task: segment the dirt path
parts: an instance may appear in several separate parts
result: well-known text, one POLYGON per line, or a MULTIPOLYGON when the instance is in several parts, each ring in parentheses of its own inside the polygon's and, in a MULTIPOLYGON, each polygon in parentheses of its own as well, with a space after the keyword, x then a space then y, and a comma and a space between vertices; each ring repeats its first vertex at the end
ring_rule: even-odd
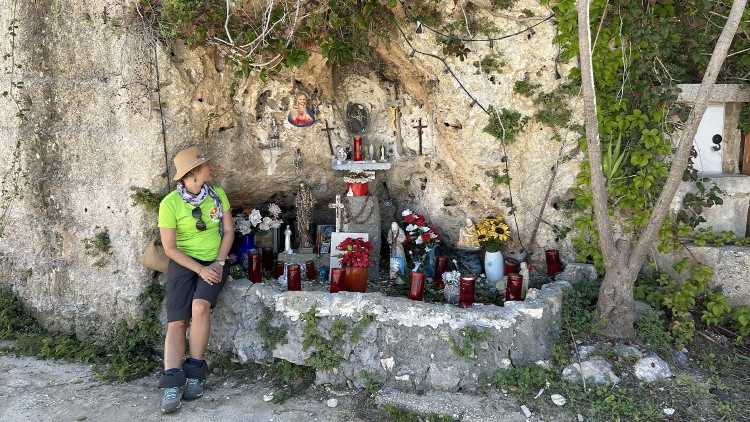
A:
POLYGON ((231 380, 207 390, 203 397, 195 401, 183 401, 183 408, 175 414, 162 415, 159 409, 161 391, 156 388, 156 377, 147 377, 128 383, 105 384, 96 379, 89 366, 5 355, 0 357, 0 421, 125 421, 132 422, 169 420, 180 421, 291 421, 361 421, 354 416, 355 400, 352 396, 332 392, 325 397, 316 397, 312 394, 293 398, 281 405, 263 401, 263 395, 271 392, 260 380, 251 384, 237 384, 231 380), (328 398, 336 398, 339 404, 334 408, 328 408, 325 402, 328 398))

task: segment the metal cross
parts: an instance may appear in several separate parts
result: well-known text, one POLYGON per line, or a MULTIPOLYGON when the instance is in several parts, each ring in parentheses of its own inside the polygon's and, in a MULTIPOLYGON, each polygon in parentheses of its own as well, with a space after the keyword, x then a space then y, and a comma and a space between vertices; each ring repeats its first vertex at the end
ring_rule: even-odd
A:
POLYGON ((419 145, 418 154, 422 156, 423 148, 423 141, 422 137, 423 135, 423 131, 422 129, 427 127, 426 125, 422 126, 422 120, 423 119, 419 118, 417 127, 416 125, 412 127, 418 129, 419 145))
POLYGON ((325 128, 321 129, 321 131, 325 131, 326 133, 329 146, 330 152, 333 157, 334 154, 334 150, 332 144, 331 135, 331 131, 335 130, 334 129, 333 127, 329 127, 327 120, 325 120, 325 128))
POLYGON ((336 218, 335 222, 336 232, 342 232, 342 213, 344 205, 341 201, 341 195, 337 194, 335 198, 335 203, 329 203, 328 206, 331 209, 335 209, 336 214, 336 218))

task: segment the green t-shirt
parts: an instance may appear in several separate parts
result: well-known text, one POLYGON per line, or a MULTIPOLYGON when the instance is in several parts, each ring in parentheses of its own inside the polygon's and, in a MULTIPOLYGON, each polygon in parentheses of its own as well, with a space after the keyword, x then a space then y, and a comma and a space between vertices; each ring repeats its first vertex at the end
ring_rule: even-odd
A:
MULTIPOLYGON (((159 220, 158 227, 163 228, 176 228, 176 247, 195 259, 206 261, 214 261, 218 255, 221 242, 219 232, 219 223, 218 210, 213 199, 208 194, 200 205, 202 218, 206 225, 206 230, 201 231, 196 228, 197 219, 192 216, 192 212, 195 207, 184 201, 175 189, 161 201, 159 211, 159 220)), ((216 186, 214 188, 221 202, 224 213, 230 213, 230 204, 223 188, 216 186)))

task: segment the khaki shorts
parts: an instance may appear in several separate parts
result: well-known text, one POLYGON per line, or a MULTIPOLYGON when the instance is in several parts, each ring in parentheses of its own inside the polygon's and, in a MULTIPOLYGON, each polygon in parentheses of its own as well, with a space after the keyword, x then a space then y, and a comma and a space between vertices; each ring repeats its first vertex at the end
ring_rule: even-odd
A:
MULTIPOLYGON (((227 265, 224 268, 220 282, 212 285, 207 283, 194 272, 170 260, 166 277, 166 292, 164 301, 167 315, 167 321, 171 322, 183 320, 190 320, 192 316, 192 301, 195 299, 203 299, 211 303, 211 310, 215 307, 217 298, 227 279, 229 273, 227 265)), ((203 261, 195 259, 196 261, 205 266, 210 265, 212 262, 203 261)))

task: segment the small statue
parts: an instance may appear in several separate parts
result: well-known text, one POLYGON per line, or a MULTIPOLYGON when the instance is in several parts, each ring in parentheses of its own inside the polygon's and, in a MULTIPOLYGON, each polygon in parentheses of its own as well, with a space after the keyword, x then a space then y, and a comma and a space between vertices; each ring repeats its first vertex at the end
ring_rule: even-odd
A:
POLYGON ((476 229, 474 224, 469 217, 468 219, 467 217, 465 226, 461 227, 459 231, 458 247, 465 249, 479 249, 479 244, 476 238, 476 229))
POLYGON ((279 145, 279 137, 280 139, 279 131, 279 126, 275 118, 271 117, 269 124, 269 146, 272 148, 277 148, 279 145))
POLYGON ((297 231, 301 248, 311 248, 312 246, 310 238, 310 222, 312 210, 316 202, 313 198, 309 189, 303 182, 300 182, 299 187, 299 191, 295 200, 297 227, 297 231))
POLYGON ((284 249, 286 254, 292 255, 293 251, 291 245, 291 236, 292 232, 288 224, 287 224, 286 228, 284 232, 285 236, 285 245, 284 249))
POLYGON ((337 165, 340 165, 346 162, 347 158, 347 152, 345 148, 341 146, 337 146, 336 151, 336 159, 337 165))
POLYGON ((406 238, 405 233, 396 222, 392 222, 391 228, 388 233, 388 237, 387 241, 390 246, 390 279, 395 279, 398 271, 403 272, 405 268, 405 256, 403 244, 406 238), (398 264, 394 270, 394 262, 398 264))

